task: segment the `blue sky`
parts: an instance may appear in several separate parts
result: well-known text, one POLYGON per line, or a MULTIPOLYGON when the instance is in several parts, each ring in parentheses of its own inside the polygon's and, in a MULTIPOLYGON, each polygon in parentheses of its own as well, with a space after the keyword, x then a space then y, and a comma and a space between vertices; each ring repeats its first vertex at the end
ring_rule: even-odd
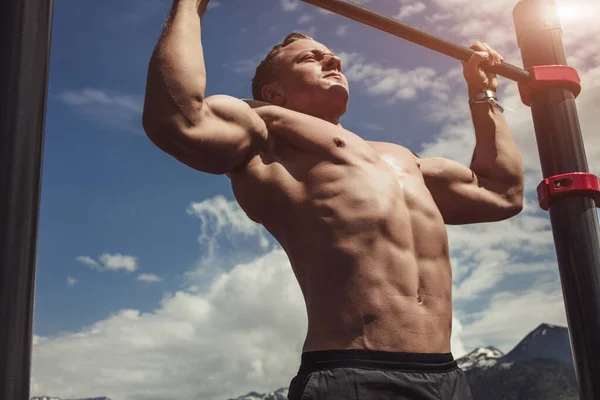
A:
MULTIPOLYGON (((113 400, 196 397, 204 399, 226 399, 254 390, 269 391, 288 384, 297 366, 306 323, 301 296, 283 252, 263 228, 249 221, 236 204, 227 178, 195 172, 154 147, 142 132, 141 117, 148 62, 171 4, 171 0, 55 0, 42 186, 35 313, 32 394, 77 397, 108 394, 113 400)), ((252 71, 272 46, 293 30, 308 33, 342 56, 351 87, 350 107, 341 124, 368 140, 390 141, 406 146, 422 156, 445 156, 468 164, 474 140, 459 62, 295 0, 213 0, 203 23, 203 42, 208 78, 208 94, 222 93, 249 99, 252 71)), ((566 325, 548 216, 535 205, 535 188, 541 177, 530 111, 519 100, 516 84, 501 78, 499 94, 526 166, 527 195, 525 211, 507 222, 449 228, 454 274, 455 330, 452 349, 457 357, 477 346, 494 345, 507 352, 529 331, 544 322, 566 325)), ((515 1, 501 0, 477 6, 467 0, 363 0, 364 5, 464 45, 481 39, 500 51, 508 62, 521 66, 510 15, 515 1)), ((579 0, 562 9, 569 63, 580 71, 584 89, 577 101, 590 169, 600 174, 600 138, 594 134, 600 121, 600 46, 596 38, 600 31, 592 16, 600 10, 591 0, 579 0)))

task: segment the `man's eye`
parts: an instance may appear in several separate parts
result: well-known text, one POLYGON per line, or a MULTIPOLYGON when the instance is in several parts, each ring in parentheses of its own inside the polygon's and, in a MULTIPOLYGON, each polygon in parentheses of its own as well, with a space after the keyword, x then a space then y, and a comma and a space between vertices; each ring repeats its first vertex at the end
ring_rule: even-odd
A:
POLYGON ((306 57, 305 56, 304 60, 314 59, 316 58, 312 55, 310 55, 306 57))

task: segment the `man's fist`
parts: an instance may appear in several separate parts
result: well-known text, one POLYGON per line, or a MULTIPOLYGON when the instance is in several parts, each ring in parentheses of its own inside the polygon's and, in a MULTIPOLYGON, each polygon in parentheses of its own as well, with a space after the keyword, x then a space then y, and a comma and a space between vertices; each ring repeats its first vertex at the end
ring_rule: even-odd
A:
POLYGON ((483 63, 492 66, 497 66, 501 64, 503 60, 499 53, 492 49, 487 43, 476 42, 469 47, 475 51, 469 62, 462 62, 463 68, 463 74, 468 86, 469 93, 474 94, 481 91, 488 90, 496 91, 498 84, 497 75, 493 73, 484 71, 481 67, 483 63))

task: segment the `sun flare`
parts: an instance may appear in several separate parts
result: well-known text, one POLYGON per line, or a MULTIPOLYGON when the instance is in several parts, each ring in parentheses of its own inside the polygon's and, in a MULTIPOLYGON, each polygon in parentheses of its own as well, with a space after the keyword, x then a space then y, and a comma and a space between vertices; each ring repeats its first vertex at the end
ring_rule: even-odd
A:
POLYGON ((580 18, 583 14, 581 5, 577 4, 563 4, 558 6, 558 13, 561 21, 563 22, 576 20, 580 18))

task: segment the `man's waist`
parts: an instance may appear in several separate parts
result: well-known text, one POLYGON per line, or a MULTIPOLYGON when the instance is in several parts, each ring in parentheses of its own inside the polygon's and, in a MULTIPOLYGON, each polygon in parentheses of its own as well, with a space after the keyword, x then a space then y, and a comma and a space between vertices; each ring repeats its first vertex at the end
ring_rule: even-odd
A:
POLYGON ((452 353, 422 353, 396 352, 362 349, 344 349, 340 350, 307 351, 303 353, 299 374, 307 374, 317 371, 336 368, 355 368, 412 372, 447 372, 458 368, 452 353))

